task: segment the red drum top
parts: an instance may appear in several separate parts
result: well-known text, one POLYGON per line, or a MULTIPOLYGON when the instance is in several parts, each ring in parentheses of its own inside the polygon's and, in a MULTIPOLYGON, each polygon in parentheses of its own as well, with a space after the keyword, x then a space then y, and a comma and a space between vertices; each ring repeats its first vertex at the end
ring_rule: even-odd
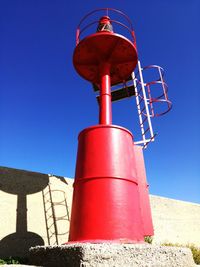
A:
POLYGON ((110 68, 111 84, 115 84, 127 79, 135 68, 137 64, 138 58, 136 49, 133 43, 129 40, 123 36, 115 33, 105 31, 101 31, 94 34, 90 35, 82 40, 76 47, 74 53, 73 60, 74 66, 79 75, 85 79, 93 83, 99 83, 100 75, 99 77, 100 70, 100 66, 104 63, 110 63, 110 68))

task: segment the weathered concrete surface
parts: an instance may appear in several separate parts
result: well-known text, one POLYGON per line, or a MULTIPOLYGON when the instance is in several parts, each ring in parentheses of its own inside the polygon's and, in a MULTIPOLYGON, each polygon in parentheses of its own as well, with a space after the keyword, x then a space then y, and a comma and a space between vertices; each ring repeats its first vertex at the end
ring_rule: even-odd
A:
POLYGON ((195 266, 190 249, 185 248, 165 247, 157 246, 146 244, 126 244, 106 243, 98 244, 84 243, 80 244, 71 244, 59 246, 40 246, 30 249, 30 264, 41 265, 45 267, 99 267, 137 267, 135 266, 144 267, 193 267, 195 266))

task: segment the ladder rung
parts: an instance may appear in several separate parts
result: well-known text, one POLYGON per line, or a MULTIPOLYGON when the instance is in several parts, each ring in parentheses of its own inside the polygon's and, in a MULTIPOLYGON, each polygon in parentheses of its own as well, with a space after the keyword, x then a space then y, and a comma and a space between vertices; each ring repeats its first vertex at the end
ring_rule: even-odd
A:
POLYGON ((142 126, 147 119, 147 115, 142 122, 141 121, 140 126, 141 124, 142 126))
POLYGON ((144 134, 149 130, 149 126, 144 132, 142 135, 146 135, 144 134))
POLYGON ((56 232, 54 231, 48 231, 50 232, 50 236, 52 236, 56 234, 56 232))
POLYGON ((55 223, 54 221, 51 225, 50 223, 49 229, 56 224, 55 223))
POLYGON ((139 115, 143 114, 144 109, 145 111, 145 105, 142 110, 141 108, 139 115))
POLYGON ((43 190, 43 195, 46 196, 49 192, 50 191, 44 192, 43 190))
POLYGON ((150 142, 154 139, 157 134, 154 134, 148 141, 148 142, 144 144, 143 149, 147 149, 146 148, 150 142))
POLYGON ((140 105, 141 102, 145 100, 142 98, 141 98, 138 104, 140 105))
POLYGON ((53 233, 48 237, 51 238, 55 235, 55 232, 53 233))
POLYGON ((142 86, 139 91, 138 90, 137 95, 139 95, 142 89, 142 86))
POLYGON ((65 202, 65 198, 63 201, 57 202, 53 202, 51 203, 55 206, 60 206, 58 205, 62 206, 66 206, 66 204, 62 202, 65 202))
POLYGON ((64 216, 55 218, 55 222, 56 221, 66 220, 69 221, 68 216, 66 215, 64 216))
POLYGON ((52 209, 52 206, 50 206, 50 207, 46 209, 46 213, 47 212, 51 209, 52 209))

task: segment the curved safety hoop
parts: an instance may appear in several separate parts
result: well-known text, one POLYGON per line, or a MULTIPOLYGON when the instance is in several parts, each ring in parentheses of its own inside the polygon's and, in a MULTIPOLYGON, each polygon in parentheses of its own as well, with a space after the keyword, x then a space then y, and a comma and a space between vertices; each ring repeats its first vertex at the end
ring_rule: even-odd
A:
MULTIPOLYGON (((110 8, 102 8, 94 10, 93 11, 87 14, 83 17, 78 25, 76 32, 76 45, 78 45, 81 40, 86 36, 82 35, 90 28, 94 25, 98 26, 99 20, 99 19, 102 15, 111 16, 110 20, 113 25, 115 24, 121 26, 121 28, 126 30, 127 33, 128 31, 128 36, 126 36, 135 46, 136 48, 136 40, 135 35, 131 21, 127 15, 120 11, 116 9, 110 8), (98 20, 96 20, 91 16, 100 14, 98 20), (112 19, 112 13, 119 18, 119 20, 112 19), (122 22, 122 20, 124 21, 126 22, 122 22)), ((116 32, 114 33, 119 33, 120 35, 120 32, 116 32)), ((124 33, 123 31, 123 35, 125 35, 124 33)))
MULTIPOLYGON (((146 95, 146 100, 148 105, 149 103, 150 109, 149 116, 153 118, 154 117, 158 117, 163 115, 167 113, 171 110, 172 106, 172 102, 168 99, 168 87, 165 81, 164 80, 164 69, 159 66, 155 65, 150 65, 143 68, 142 67, 142 72, 149 69, 153 69, 157 70, 158 77, 152 81, 149 82, 141 81, 142 80, 137 78, 138 85, 139 85, 144 88, 145 92, 146 91, 145 96, 141 89, 141 91, 137 94, 141 100, 141 101, 145 99, 144 98, 146 95), (159 108, 158 104, 160 104, 159 108)), ((148 116, 148 115, 145 110, 142 112, 144 116, 148 116)))

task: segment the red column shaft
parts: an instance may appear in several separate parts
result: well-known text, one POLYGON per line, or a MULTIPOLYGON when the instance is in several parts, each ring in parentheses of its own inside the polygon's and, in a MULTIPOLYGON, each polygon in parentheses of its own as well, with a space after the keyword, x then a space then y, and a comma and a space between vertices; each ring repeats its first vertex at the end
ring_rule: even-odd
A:
POLYGON ((107 125, 112 124, 112 116, 111 97, 111 90, 110 71, 110 65, 108 64, 103 64, 101 67, 101 79, 100 98, 100 104, 99 119, 99 123, 101 124, 105 124, 107 125))

